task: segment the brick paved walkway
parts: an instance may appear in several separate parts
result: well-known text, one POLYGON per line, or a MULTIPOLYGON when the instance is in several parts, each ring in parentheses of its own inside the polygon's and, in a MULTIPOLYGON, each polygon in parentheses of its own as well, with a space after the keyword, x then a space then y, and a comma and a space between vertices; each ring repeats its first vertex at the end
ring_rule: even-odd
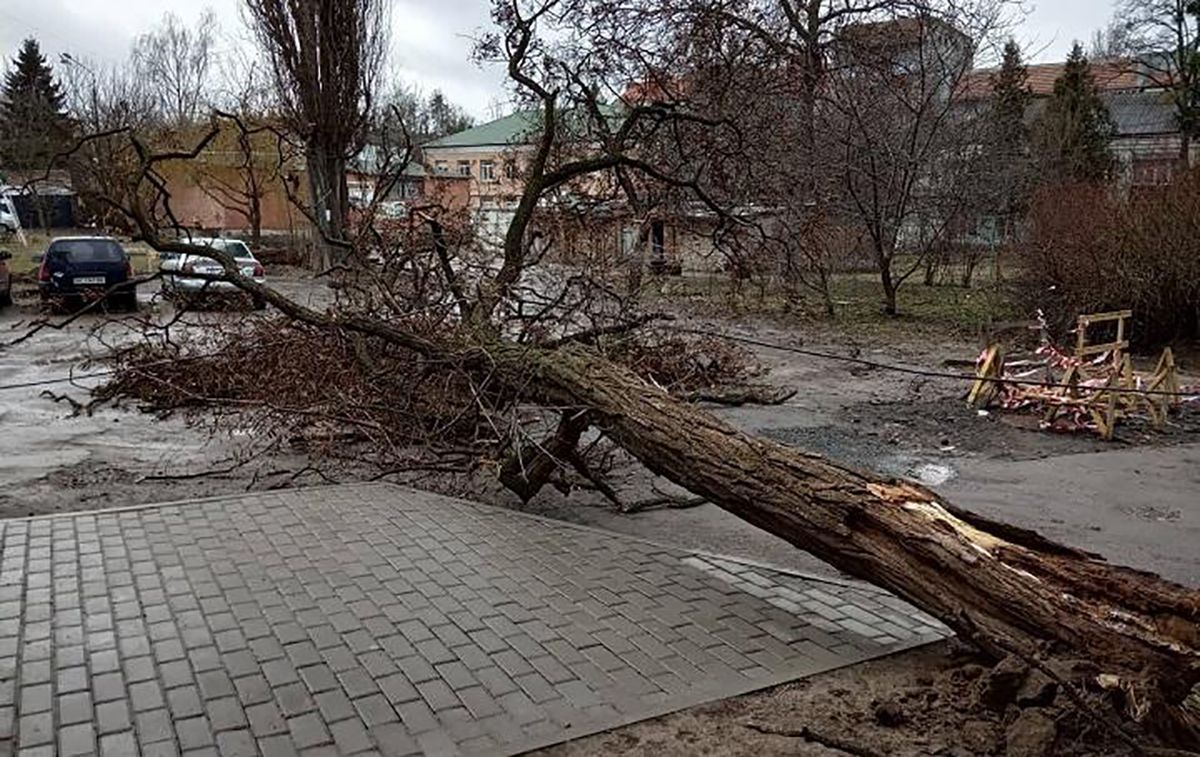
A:
POLYGON ((73 755, 510 754, 763 687, 931 641, 944 630, 895 599, 871 589, 821 581, 384 484, 301 490, 96 513, 0 522, 0 755, 73 755))

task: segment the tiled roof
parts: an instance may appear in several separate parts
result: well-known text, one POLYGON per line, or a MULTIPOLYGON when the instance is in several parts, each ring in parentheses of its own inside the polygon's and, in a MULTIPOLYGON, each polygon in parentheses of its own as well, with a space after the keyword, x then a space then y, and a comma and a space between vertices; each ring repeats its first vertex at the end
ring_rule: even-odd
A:
MULTIPOLYGON (((1113 135, 1116 139, 1178 134, 1178 125, 1175 109, 1167 94, 1160 90, 1119 90, 1101 93, 1101 98, 1108 110, 1114 129, 1113 135)), ((1033 126, 1045 111, 1048 103, 1048 98, 1038 98, 1031 103, 1026 113, 1026 123, 1033 126)))
MULTIPOLYGON (((1134 70, 1133 62, 1128 60, 1100 60, 1091 62, 1091 72, 1100 91, 1133 90, 1148 86, 1145 78, 1134 70)), ((1052 95, 1055 81, 1062 75, 1066 65, 1063 61, 1053 63, 1031 64, 1027 66, 1029 88, 1035 96, 1047 96, 1052 95)), ((992 77, 997 73, 997 69, 977 69, 966 76, 962 86, 962 95, 969 99, 986 98, 992 95, 992 77)))
POLYGON ((1117 135, 1125 137, 1170 134, 1180 131, 1175 109, 1166 91, 1122 91, 1105 93, 1103 98, 1109 110, 1117 135))

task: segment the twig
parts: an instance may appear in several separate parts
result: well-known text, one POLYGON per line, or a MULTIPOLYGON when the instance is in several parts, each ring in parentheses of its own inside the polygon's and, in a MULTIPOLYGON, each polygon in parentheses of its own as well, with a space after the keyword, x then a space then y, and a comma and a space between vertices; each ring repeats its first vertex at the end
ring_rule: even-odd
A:
POLYGON ((747 728, 763 734, 803 739, 809 742, 814 743, 858 757, 884 757, 883 753, 871 749, 867 747, 851 743, 843 739, 815 731, 807 726, 796 729, 789 729, 753 722, 742 724, 747 728))
POLYGON ((782 405, 797 394, 798 390, 794 388, 783 388, 764 386, 720 387, 695 390, 686 395, 685 399, 690 402, 705 402, 734 407, 750 404, 754 405, 771 406, 782 405))
POLYGON ((142 476, 138 479, 138 483, 149 481, 173 481, 192 480, 212 476, 222 475, 231 473, 247 464, 250 461, 237 461, 224 468, 177 474, 151 474, 142 476))

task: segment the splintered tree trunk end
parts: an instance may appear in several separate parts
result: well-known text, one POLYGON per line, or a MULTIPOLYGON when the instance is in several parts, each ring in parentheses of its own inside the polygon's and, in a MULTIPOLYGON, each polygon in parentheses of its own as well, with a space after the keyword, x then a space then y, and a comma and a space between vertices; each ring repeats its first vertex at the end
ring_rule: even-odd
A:
POLYGON ((1195 714, 1180 706, 1200 679, 1200 593, 1144 572, 1109 564, 1093 555, 1051 542, 1035 533, 960 511, 930 490, 907 481, 880 478, 774 442, 749 437, 698 408, 675 399, 584 347, 574 346, 541 353, 512 345, 496 347, 492 353, 504 371, 536 380, 513 382, 538 395, 533 399, 587 410, 591 422, 651 470, 747 521, 798 546, 840 570, 894 592, 989 652, 1088 658, 1121 681, 1129 699, 1128 715, 1177 745, 1200 745, 1195 714))

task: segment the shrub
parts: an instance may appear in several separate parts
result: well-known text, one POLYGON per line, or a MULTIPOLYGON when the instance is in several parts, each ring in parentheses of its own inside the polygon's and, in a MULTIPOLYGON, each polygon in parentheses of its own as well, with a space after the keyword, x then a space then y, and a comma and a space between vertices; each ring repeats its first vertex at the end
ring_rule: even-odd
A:
POLYGON ((1030 211, 1028 240, 1020 248, 1025 306, 1042 309, 1060 339, 1074 326, 1077 314, 1125 309, 1133 310, 1132 340, 1141 347, 1200 337, 1200 171, 1179 174, 1170 185, 1120 196, 1110 188, 1084 185, 1047 186, 1036 194, 1030 211))

